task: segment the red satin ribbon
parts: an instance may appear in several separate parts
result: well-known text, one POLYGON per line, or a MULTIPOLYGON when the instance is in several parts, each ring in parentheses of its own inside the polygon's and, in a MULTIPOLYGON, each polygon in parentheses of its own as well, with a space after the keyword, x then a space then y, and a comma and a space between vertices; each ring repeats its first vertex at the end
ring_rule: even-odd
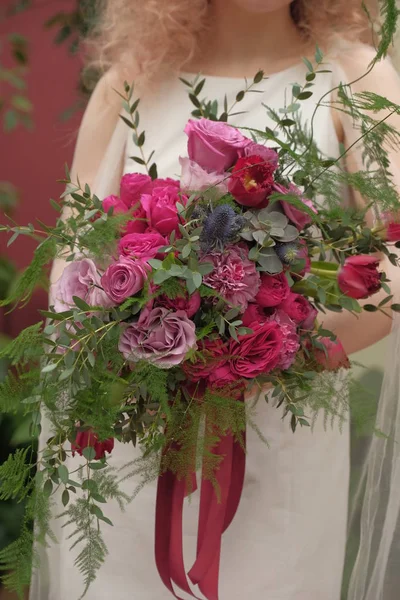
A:
MULTIPOLYGON (((211 482, 202 477, 196 560, 188 574, 192 583, 197 585, 207 600, 218 600, 219 573, 222 536, 233 520, 239 504, 243 487, 245 468, 245 433, 241 444, 230 433, 220 440, 213 450, 214 454, 222 457, 216 476, 219 494, 211 482)), ((197 598, 190 588, 184 566, 183 549, 183 505, 186 492, 186 484, 184 480, 178 480, 172 472, 168 471, 159 477, 157 495, 156 512, 155 551, 157 569, 164 584, 176 599, 183 600, 175 593, 174 584, 193 598, 197 598)))

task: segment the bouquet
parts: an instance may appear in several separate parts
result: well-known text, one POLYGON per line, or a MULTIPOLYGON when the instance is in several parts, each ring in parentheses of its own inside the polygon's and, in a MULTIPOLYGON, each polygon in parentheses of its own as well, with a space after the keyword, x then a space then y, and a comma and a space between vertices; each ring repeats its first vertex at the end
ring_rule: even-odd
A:
MULTIPOLYGON (((140 154, 134 159, 147 173, 128 173, 122 177, 119 195, 100 199, 66 172, 67 189, 55 209, 67 209, 54 226, 3 227, 14 235, 26 234, 40 240, 34 259, 6 303, 27 302, 46 265, 57 256, 68 261, 60 279, 52 285, 50 309, 41 313, 45 319, 23 331, 2 354, 10 358, 14 367, 1 391, 1 410, 13 412, 20 407, 32 416, 32 435, 39 433, 42 413, 51 421, 53 433, 34 461, 26 450, 14 453, 0 468, 1 498, 28 499, 26 518, 20 540, 1 554, 7 570, 5 584, 21 593, 37 560, 34 543, 44 543, 50 533, 48 522, 52 498, 61 488, 65 522, 76 526, 71 537, 84 546, 77 560, 87 591, 106 555, 101 526, 108 527, 107 502, 115 497, 123 504, 129 500, 119 488, 119 478, 107 462, 116 441, 142 446, 143 459, 129 468, 142 470, 145 479, 154 474, 159 478, 156 523, 156 561, 161 578, 173 594, 173 583, 191 594, 183 565, 170 560, 171 548, 180 549, 179 529, 172 527, 172 513, 181 510, 184 496, 196 490, 196 470, 202 469, 200 544, 189 578, 210 598, 218 595, 218 564, 222 534, 234 517, 243 485, 247 423, 257 425, 245 399, 259 397, 282 408, 290 428, 309 427, 320 409, 333 419, 346 419, 349 379, 342 373, 351 366, 339 339, 321 325, 318 315, 328 311, 398 311, 377 252, 398 263, 390 244, 400 245, 398 199, 386 170, 382 140, 370 136, 368 146, 379 166, 352 177, 341 168, 341 161, 322 156, 298 118, 301 101, 309 97, 323 55, 316 54, 317 71, 308 61, 305 86, 292 86, 293 102, 279 113, 269 109, 277 129, 240 130, 228 124, 228 106, 219 116, 217 103, 199 99, 205 80, 186 81, 195 110, 185 129, 188 140, 188 156, 181 158, 181 180, 158 178, 156 164, 144 155, 145 133, 139 131, 138 100, 133 100, 133 87, 126 84, 122 99, 127 114, 121 117, 131 130, 140 154), (339 207, 344 182, 362 191, 368 202, 364 212, 339 207), (70 453, 82 455, 84 463, 76 476, 64 464, 70 453), (387 295, 378 306, 359 302, 383 288, 387 295), (365 226, 366 213, 376 206, 382 215, 373 228, 365 226), (205 533, 211 529, 214 533, 211 542, 205 533), (97 561, 86 560, 91 552, 97 561), (35 516, 35 531, 29 526, 35 516)), ((362 132, 375 121, 367 112, 372 96, 351 98, 341 89, 341 107, 359 118, 362 132)), ((265 77, 261 71, 237 97, 237 102, 265 77)))

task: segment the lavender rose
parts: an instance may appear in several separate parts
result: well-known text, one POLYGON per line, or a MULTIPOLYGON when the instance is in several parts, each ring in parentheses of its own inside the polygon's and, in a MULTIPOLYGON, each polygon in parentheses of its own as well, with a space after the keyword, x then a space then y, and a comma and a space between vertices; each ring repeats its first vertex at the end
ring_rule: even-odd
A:
POLYGON ((147 274, 150 269, 149 265, 141 260, 136 260, 126 257, 120 257, 118 261, 110 265, 104 274, 101 279, 101 283, 105 291, 114 304, 120 304, 129 297, 133 296, 142 289, 147 278, 147 274))
POLYGON ((184 311, 173 312, 163 308, 155 308, 149 311, 143 311, 137 323, 133 323, 126 328, 121 335, 119 343, 119 350, 127 360, 134 362, 145 360, 161 368, 168 369, 183 362, 188 351, 196 347, 195 325, 187 316, 184 311))
POLYGON ((212 186, 216 199, 220 198, 228 193, 227 180, 228 175, 212 172, 208 172, 201 167, 195 162, 187 158, 179 158, 182 169, 181 174, 181 190, 186 193, 204 191, 212 186))
POLYGON ((224 123, 211 121, 205 118, 198 120, 190 120, 185 128, 185 132, 188 136, 188 152, 190 160, 195 162, 207 171, 212 172, 223 173, 233 165, 242 154, 243 156, 244 148, 252 141, 245 137, 236 129, 224 123))
POLYGON ((84 259, 71 262, 64 270, 57 282, 52 285, 51 290, 52 303, 56 312, 63 312, 75 306, 73 299, 74 296, 81 298, 91 306, 101 306, 105 308, 111 307, 112 303, 101 287, 101 280, 95 264, 91 259, 84 259))

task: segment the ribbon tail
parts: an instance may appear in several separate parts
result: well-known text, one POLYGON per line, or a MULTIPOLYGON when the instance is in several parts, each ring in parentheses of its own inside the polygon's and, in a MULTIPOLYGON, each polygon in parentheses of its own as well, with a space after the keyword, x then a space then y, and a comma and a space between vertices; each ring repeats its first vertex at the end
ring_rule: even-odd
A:
POLYGON ((223 530, 225 532, 232 522, 237 512, 242 494, 244 482, 246 461, 246 430, 242 434, 242 443, 234 439, 233 446, 232 469, 231 480, 223 530))

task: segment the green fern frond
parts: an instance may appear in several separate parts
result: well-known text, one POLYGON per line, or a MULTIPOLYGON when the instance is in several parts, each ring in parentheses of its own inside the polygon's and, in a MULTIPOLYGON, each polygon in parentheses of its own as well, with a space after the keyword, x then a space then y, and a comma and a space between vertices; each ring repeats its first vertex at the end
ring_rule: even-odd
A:
POLYGON ((24 598, 24 593, 30 584, 32 568, 37 566, 37 557, 33 548, 33 534, 26 524, 24 524, 19 538, 2 550, 0 552, 0 570, 5 573, 2 577, 3 585, 11 592, 15 592, 21 600, 24 598))
POLYGON ((116 500, 122 512, 125 510, 126 505, 130 500, 129 496, 120 489, 117 475, 110 470, 112 469, 103 469, 105 470, 94 472, 91 479, 97 484, 98 490, 101 496, 108 500, 116 500))
POLYGON ((0 302, 0 306, 4 306, 21 302, 24 307, 29 301, 36 286, 41 282, 45 266, 49 264, 55 257, 57 253, 57 245, 54 237, 48 237, 35 249, 33 260, 18 280, 16 284, 6 299, 0 302))
POLYGON ((29 493, 32 486, 27 484, 31 468, 31 464, 27 463, 27 456, 32 450, 30 446, 24 449, 17 449, 14 454, 10 455, 7 459, 0 467, 0 500, 6 500, 13 499, 19 502, 23 500, 29 493))
POLYGON ((375 64, 387 55, 390 47, 393 43, 394 38, 397 28, 397 22, 400 15, 400 11, 396 0, 381 0, 381 7, 380 11, 382 22, 379 35, 380 39, 376 54, 371 64, 375 64))
POLYGON ((31 396, 34 388, 39 382, 40 374, 40 370, 32 368, 30 371, 17 376, 13 371, 9 371, 4 381, 0 383, 0 412, 8 414, 16 414, 23 408, 24 412, 27 412, 34 404, 29 404, 21 405, 22 401, 31 396))
POLYGON ((25 365, 32 360, 43 355, 43 342, 42 331, 43 323, 39 321, 39 322, 21 331, 19 335, 0 351, 0 359, 5 358, 10 360, 12 365, 20 364, 25 365))

